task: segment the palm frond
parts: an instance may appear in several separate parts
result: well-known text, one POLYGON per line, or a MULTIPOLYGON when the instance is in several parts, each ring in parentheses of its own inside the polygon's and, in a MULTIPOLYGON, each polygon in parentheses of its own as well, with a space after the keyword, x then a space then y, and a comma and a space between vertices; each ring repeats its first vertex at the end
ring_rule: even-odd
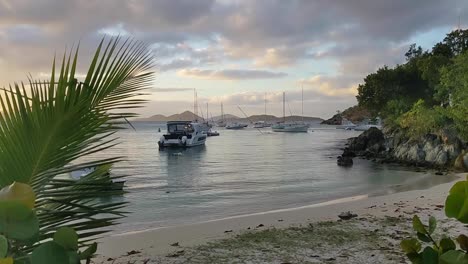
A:
POLYGON ((37 194, 36 210, 41 223, 41 238, 46 240, 58 226, 71 225, 78 229, 81 239, 104 232, 101 228, 112 224, 123 215, 122 209, 125 203, 106 201, 117 192, 109 189, 113 177, 109 176, 110 168, 124 157, 115 157, 86 159, 89 155, 101 152, 116 145, 113 134, 127 118, 135 116, 132 110, 141 106, 146 101, 137 98, 146 89, 152 85, 154 74, 151 70, 153 58, 145 44, 129 39, 123 41, 118 37, 108 41, 102 40, 95 53, 83 82, 75 78, 77 66, 79 45, 74 52, 65 53, 61 60, 61 67, 56 70, 56 59, 54 58, 50 80, 44 81, 29 80, 30 91, 28 94, 25 84, 15 84, 3 89, 3 94, 0 98, 0 188, 10 184, 14 181, 29 183, 37 194), (94 172, 78 181, 59 179, 58 175, 69 173, 75 170, 91 167, 97 168, 94 172))

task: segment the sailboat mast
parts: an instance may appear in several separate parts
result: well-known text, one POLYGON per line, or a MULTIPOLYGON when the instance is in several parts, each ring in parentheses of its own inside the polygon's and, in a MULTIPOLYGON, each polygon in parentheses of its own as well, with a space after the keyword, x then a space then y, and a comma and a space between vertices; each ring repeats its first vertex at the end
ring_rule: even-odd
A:
POLYGON ((285 111, 285 92, 283 92, 283 122, 285 123, 286 122, 285 111))
POLYGON ((266 97, 266 93, 265 91, 264 101, 264 105, 265 119, 266 122, 266 112, 267 114, 266 107, 267 101, 266 97))
POLYGON ((223 104, 221 101, 221 118, 224 124, 225 119, 224 121, 224 117, 223 104))
POLYGON ((209 113, 208 108, 208 101, 206 104, 206 122, 208 122, 208 116, 209 118, 208 111, 209 113))
POLYGON ((303 105, 304 98, 304 94, 303 85, 301 85, 302 91, 302 95, 301 102, 302 110, 301 117, 303 123, 304 121, 304 103, 303 105))
POLYGON ((193 105, 193 119, 195 122, 196 118, 196 89, 194 89, 193 105))

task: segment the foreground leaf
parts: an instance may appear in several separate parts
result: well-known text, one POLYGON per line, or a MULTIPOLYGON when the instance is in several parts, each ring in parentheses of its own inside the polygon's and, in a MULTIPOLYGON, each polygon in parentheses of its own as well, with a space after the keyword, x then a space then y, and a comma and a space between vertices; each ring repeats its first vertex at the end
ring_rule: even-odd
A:
POLYGON ((13 258, 9 257, 7 258, 0 258, 0 264, 13 264, 14 262, 13 263, 13 258))
POLYGON ((58 229, 54 235, 54 241, 63 247, 67 250, 77 250, 78 248, 78 236, 74 229, 69 227, 62 227, 58 229))
POLYGON ((443 264, 468 264, 468 255, 460 251, 455 250, 451 250, 441 255, 439 259, 440 262, 438 263, 443 264))
POLYGON ((455 218, 463 223, 468 223, 468 197, 467 193, 468 187, 467 181, 460 181, 455 184, 451 189, 445 203, 445 212, 448 218, 449 217, 455 218))
POLYGON ((430 247, 426 247, 423 251, 421 255, 422 255, 422 262, 425 264, 438 264, 438 258, 439 256, 437 251, 430 247))
POLYGON ((65 249, 61 246, 53 241, 49 241, 42 244, 33 251, 31 255, 31 264, 69 264, 69 257, 65 249))
POLYGON ((8 249, 8 242, 6 238, 2 235, 0 235, 0 258, 4 258, 6 256, 8 249))
POLYGON ((421 245, 419 241, 418 240, 414 238, 409 238, 411 239, 406 239, 401 242, 400 245, 403 250, 406 254, 414 253, 418 253, 421 249, 421 245))
POLYGON ((91 258, 97 250, 97 243, 95 242, 92 244, 85 250, 79 254, 79 258, 82 260, 85 260, 91 258))
POLYGON ((18 201, 22 203, 31 209, 34 208, 35 198, 35 194, 32 188, 28 184, 16 182, 14 182, 10 185, 5 187, 0 190, 0 200, 11 200, 18 201))
POLYGON ((444 253, 451 250, 455 250, 456 249, 456 245, 453 241, 452 239, 448 238, 442 238, 440 242, 440 246, 442 253, 444 253))
POLYGON ((15 201, 0 201, 0 233, 11 239, 16 239, 22 241, 27 241, 34 238, 38 234, 39 230, 39 225, 38 220, 35 214, 32 210, 22 203, 15 201))
POLYGON ((413 218, 412 222, 413 224, 413 229, 418 232, 423 234, 427 234, 428 233, 425 228, 419 217, 416 214, 413 218))
POLYGON ((466 251, 468 251, 468 238, 467 236, 462 234, 463 235, 459 235, 456 239, 460 246, 460 248, 466 251))

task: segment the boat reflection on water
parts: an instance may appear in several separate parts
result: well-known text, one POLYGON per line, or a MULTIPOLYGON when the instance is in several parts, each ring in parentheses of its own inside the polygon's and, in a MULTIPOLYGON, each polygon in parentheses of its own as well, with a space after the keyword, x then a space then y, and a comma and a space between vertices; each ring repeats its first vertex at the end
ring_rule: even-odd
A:
POLYGON ((204 174, 201 167, 206 157, 206 148, 204 145, 193 148, 183 148, 175 149, 169 148, 164 151, 159 152, 161 164, 161 166, 165 167, 167 187, 171 192, 179 189, 185 192, 190 191, 191 188, 197 185, 196 183, 203 178, 204 174))

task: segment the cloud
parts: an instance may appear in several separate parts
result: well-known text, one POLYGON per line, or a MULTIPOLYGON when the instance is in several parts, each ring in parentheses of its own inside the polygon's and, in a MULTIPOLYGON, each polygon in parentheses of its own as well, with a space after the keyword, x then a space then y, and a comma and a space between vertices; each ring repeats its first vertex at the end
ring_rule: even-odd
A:
POLYGON ((192 66, 194 64, 192 60, 188 59, 176 59, 172 61, 171 62, 159 65, 157 68, 162 72, 184 68, 192 66))
POLYGON ((317 75, 310 78, 306 79, 300 82, 306 87, 322 95, 333 97, 340 97, 355 96, 357 93, 357 88, 358 84, 357 80, 349 77, 341 76, 331 76, 333 77, 317 75))
POLYGON ((180 92, 189 91, 193 91, 194 88, 162 88, 158 87, 156 88, 152 88, 151 91, 154 92, 162 93, 167 92, 180 92))
MULTIPOLYGON (((128 35, 149 44, 158 60, 163 79, 158 85, 170 87, 174 83, 172 71, 177 71, 181 76, 214 80, 243 80, 281 78, 288 80, 309 72, 306 66, 313 65, 313 71, 320 71, 324 61, 328 64, 319 80, 308 80, 307 89, 315 89, 316 94, 331 102, 345 97, 354 100, 352 87, 371 71, 385 64, 390 66, 404 61, 403 52, 418 35, 439 30, 437 39, 442 39, 443 35, 440 30, 454 28, 460 16, 462 28, 468 26, 468 0, 428 0, 423 2, 402 0, 386 1, 358 0, 349 1, 269 0, 252 1, 248 0, 108 0, 92 1, 72 0, 68 1, 48 0, 0 0, 0 86, 15 81, 25 80, 29 72, 35 77, 50 71, 54 54, 61 55, 65 47, 81 42, 78 72, 85 72, 95 45, 103 37, 103 33, 128 35), (250 70, 205 70, 239 68, 239 64, 250 70)), ((181 79, 180 85, 191 87, 193 79, 181 79)))
POLYGON ((218 80, 242 80, 265 79, 273 79, 286 77, 288 73, 280 72, 275 72, 260 70, 240 70, 236 69, 226 70, 212 70, 190 69, 185 69, 178 72, 179 76, 187 77, 203 79, 218 80))

